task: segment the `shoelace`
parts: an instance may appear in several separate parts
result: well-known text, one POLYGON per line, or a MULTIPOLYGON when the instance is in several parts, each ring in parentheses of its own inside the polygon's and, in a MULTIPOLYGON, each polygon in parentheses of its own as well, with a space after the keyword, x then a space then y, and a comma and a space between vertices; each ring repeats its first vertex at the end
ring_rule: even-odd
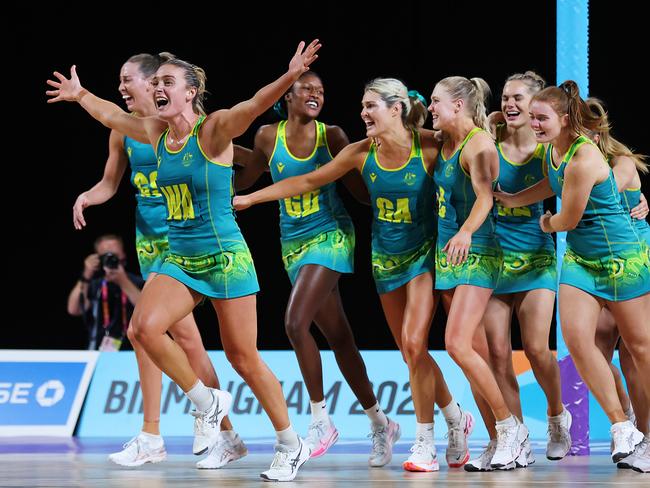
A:
POLYGON ((367 437, 371 438, 373 446, 373 452, 379 455, 383 455, 386 450, 386 440, 384 434, 386 433, 387 427, 381 427, 372 431, 367 437))
POLYGON ((412 447, 410 448, 410 452, 420 454, 426 453, 429 449, 423 436, 419 436, 416 440, 412 447))
POLYGON ((449 443, 455 447, 461 445, 464 437, 464 433, 461 429, 460 424, 452 426, 450 424, 448 432, 444 435, 449 441, 449 443))
POLYGON ((284 467, 288 464, 288 459, 289 453, 285 451, 279 450, 277 450, 272 462, 271 467, 271 468, 284 467))
POLYGON ((325 432, 325 421, 318 421, 310 424, 308 430, 307 440, 310 444, 315 445, 318 440, 325 432))
POLYGON ((487 461, 492 459, 496 450, 496 444, 492 443, 487 445, 484 451, 483 451, 479 457, 480 461, 482 464, 486 464, 487 461))
POLYGON ((550 422, 549 424, 547 432, 550 437, 552 442, 560 442, 564 434, 564 429, 561 423, 550 422))
POLYGON ((633 432, 628 433, 626 434, 622 429, 618 429, 613 432, 612 436, 614 442, 614 446, 620 445, 621 443, 625 443, 633 445, 633 432))
POLYGON ((497 446, 501 446, 509 448, 513 447, 516 431, 516 427, 514 428, 507 426, 497 426, 497 446))

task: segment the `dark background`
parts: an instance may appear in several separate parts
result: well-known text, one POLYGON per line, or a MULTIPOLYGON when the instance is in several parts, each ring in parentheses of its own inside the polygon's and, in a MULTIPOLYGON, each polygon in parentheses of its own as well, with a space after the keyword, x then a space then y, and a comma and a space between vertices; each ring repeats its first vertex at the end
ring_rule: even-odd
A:
MULTIPOLYGON (((86 210, 88 226, 82 233, 73 230, 71 209, 77 195, 100 180, 107 153, 108 130, 94 121, 74 104, 45 105, 46 80, 55 69, 67 74, 73 62, 84 86, 100 96, 121 103, 117 89, 119 68, 134 53, 169 51, 204 68, 208 76, 208 111, 232 105, 251 96, 259 88, 283 73, 299 40, 321 39, 323 47, 313 68, 323 77, 327 97, 320 120, 343 127, 352 141, 365 137, 359 114, 363 85, 377 76, 396 76, 428 98, 436 81, 448 75, 482 76, 493 89, 492 110, 496 110, 504 80, 511 74, 533 68, 551 84, 555 83, 556 38, 555 2, 524 2, 503 2, 478 4, 405 1, 362 6, 364 11, 353 15, 344 8, 355 3, 318 2, 284 3, 263 9, 248 2, 211 12, 217 4, 204 11, 191 4, 155 5, 148 12, 116 5, 92 14, 22 12, 10 19, 9 60, 5 68, 5 103, 14 108, 5 114, 4 147, 10 181, 5 181, 5 272, 4 277, 5 331, 0 337, 0 348, 84 348, 86 335, 80 319, 67 316, 65 302, 97 235, 112 232, 124 236, 131 271, 138 271, 134 248, 134 197, 126 176, 117 195, 109 203, 86 210)), ((644 17, 626 9, 625 2, 617 2, 616 12, 601 3, 592 5, 590 24, 590 93, 607 101, 617 137, 640 152, 650 154, 645 125, 650 102, 644 94, 646 80, 637 72, 645 67, 644 17)), ((281 265, 276 203, 269 203, 241 213, 237 219, 254 256, 261 288, 258 300, 260 349, 290 348, 283 329, 283 314, 291 285, 281 265)), ((344 303, 360 349, 394 349, 370 274, 369 243, 371 213, 340 190, 357 230, 356 274, 342 277, 340 284, 344 303)), ((207 348, 220 348, 214 312, 210 306, 200 306, 195 313, 207 348)), ((444 314, 438 312, 432 329, 429 346, 443 349, 444 314)), ((257 127, 274 120, 270 114, 258 120, 237 142, 250 147, 257 127)), ((266 175, 255 188, 270 182, 266 175)), ((520 345, 516 330, 514 346, 520 345)), ((643 179, 646 193, 649 180, 643 179)))

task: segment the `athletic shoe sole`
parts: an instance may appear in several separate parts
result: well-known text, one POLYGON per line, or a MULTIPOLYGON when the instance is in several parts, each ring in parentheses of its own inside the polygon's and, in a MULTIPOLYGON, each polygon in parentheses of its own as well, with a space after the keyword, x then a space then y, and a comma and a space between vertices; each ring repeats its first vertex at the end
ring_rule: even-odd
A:
POLYGON ((404 470, 411 472, 434 472, 439 471, 439 465, 437 462, 429 465, 417 464, 409 461, 405 461, 402 465, 404 470))
MULTIPOLYGON (((472 414, 469 412, 465 412, 466 418, 466 425, 464 434, 466 438, 470 436, 473 431, 475 421, 472 414)), ((467 463, 470 459, 469 449, 467 449, 464 457, 462 461, 456 462, 451 462, 447 459, 448 466, 453 468, 457 468, 461 467, 467 463)))

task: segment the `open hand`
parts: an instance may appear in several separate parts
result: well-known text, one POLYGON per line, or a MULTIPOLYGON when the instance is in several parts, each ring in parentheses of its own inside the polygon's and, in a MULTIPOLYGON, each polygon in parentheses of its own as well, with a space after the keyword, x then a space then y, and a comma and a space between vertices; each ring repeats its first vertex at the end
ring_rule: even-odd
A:
POLYGON ((304 72, 308 71, 309 67, 319 56, 315 53, 320 49, 321 45, 318 39, 314 39, 305 49, 305 42, 301 41, 298 46, 296 51, 289 64, 289 72, 293 74, 296 79, 304 72))
POLYGON ((53 103, 61 101, 67 101, 74 102, 78 101, 81 95, 84 90, 81 85, 76 72, 76 67, 74 64, 71 68, 69 79, 60 73, 56 71, 53 74, 59 81, 47 80, 47 84, 53 87, 55 89, 46 91, 46 94, 52 98, 48 99, 46 103, 53 103))
POLYGON ((446 253, 448 262, 453 265, 459 265, 463 263, 467 260, 471 243, 472 234, 469 232, 461 230, 450 239, 443 248, 442 251, 446 253))

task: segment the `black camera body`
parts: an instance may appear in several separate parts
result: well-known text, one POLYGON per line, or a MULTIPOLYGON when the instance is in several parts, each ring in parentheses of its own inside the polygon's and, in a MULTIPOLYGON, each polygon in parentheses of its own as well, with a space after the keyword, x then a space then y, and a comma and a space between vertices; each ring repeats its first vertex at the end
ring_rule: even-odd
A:
POLYGON ((105 253, 99 256, 100 262, 102 267, 105 267, 109 269, 118 269, 120 262, 118 256, 110 252, 105 253))

